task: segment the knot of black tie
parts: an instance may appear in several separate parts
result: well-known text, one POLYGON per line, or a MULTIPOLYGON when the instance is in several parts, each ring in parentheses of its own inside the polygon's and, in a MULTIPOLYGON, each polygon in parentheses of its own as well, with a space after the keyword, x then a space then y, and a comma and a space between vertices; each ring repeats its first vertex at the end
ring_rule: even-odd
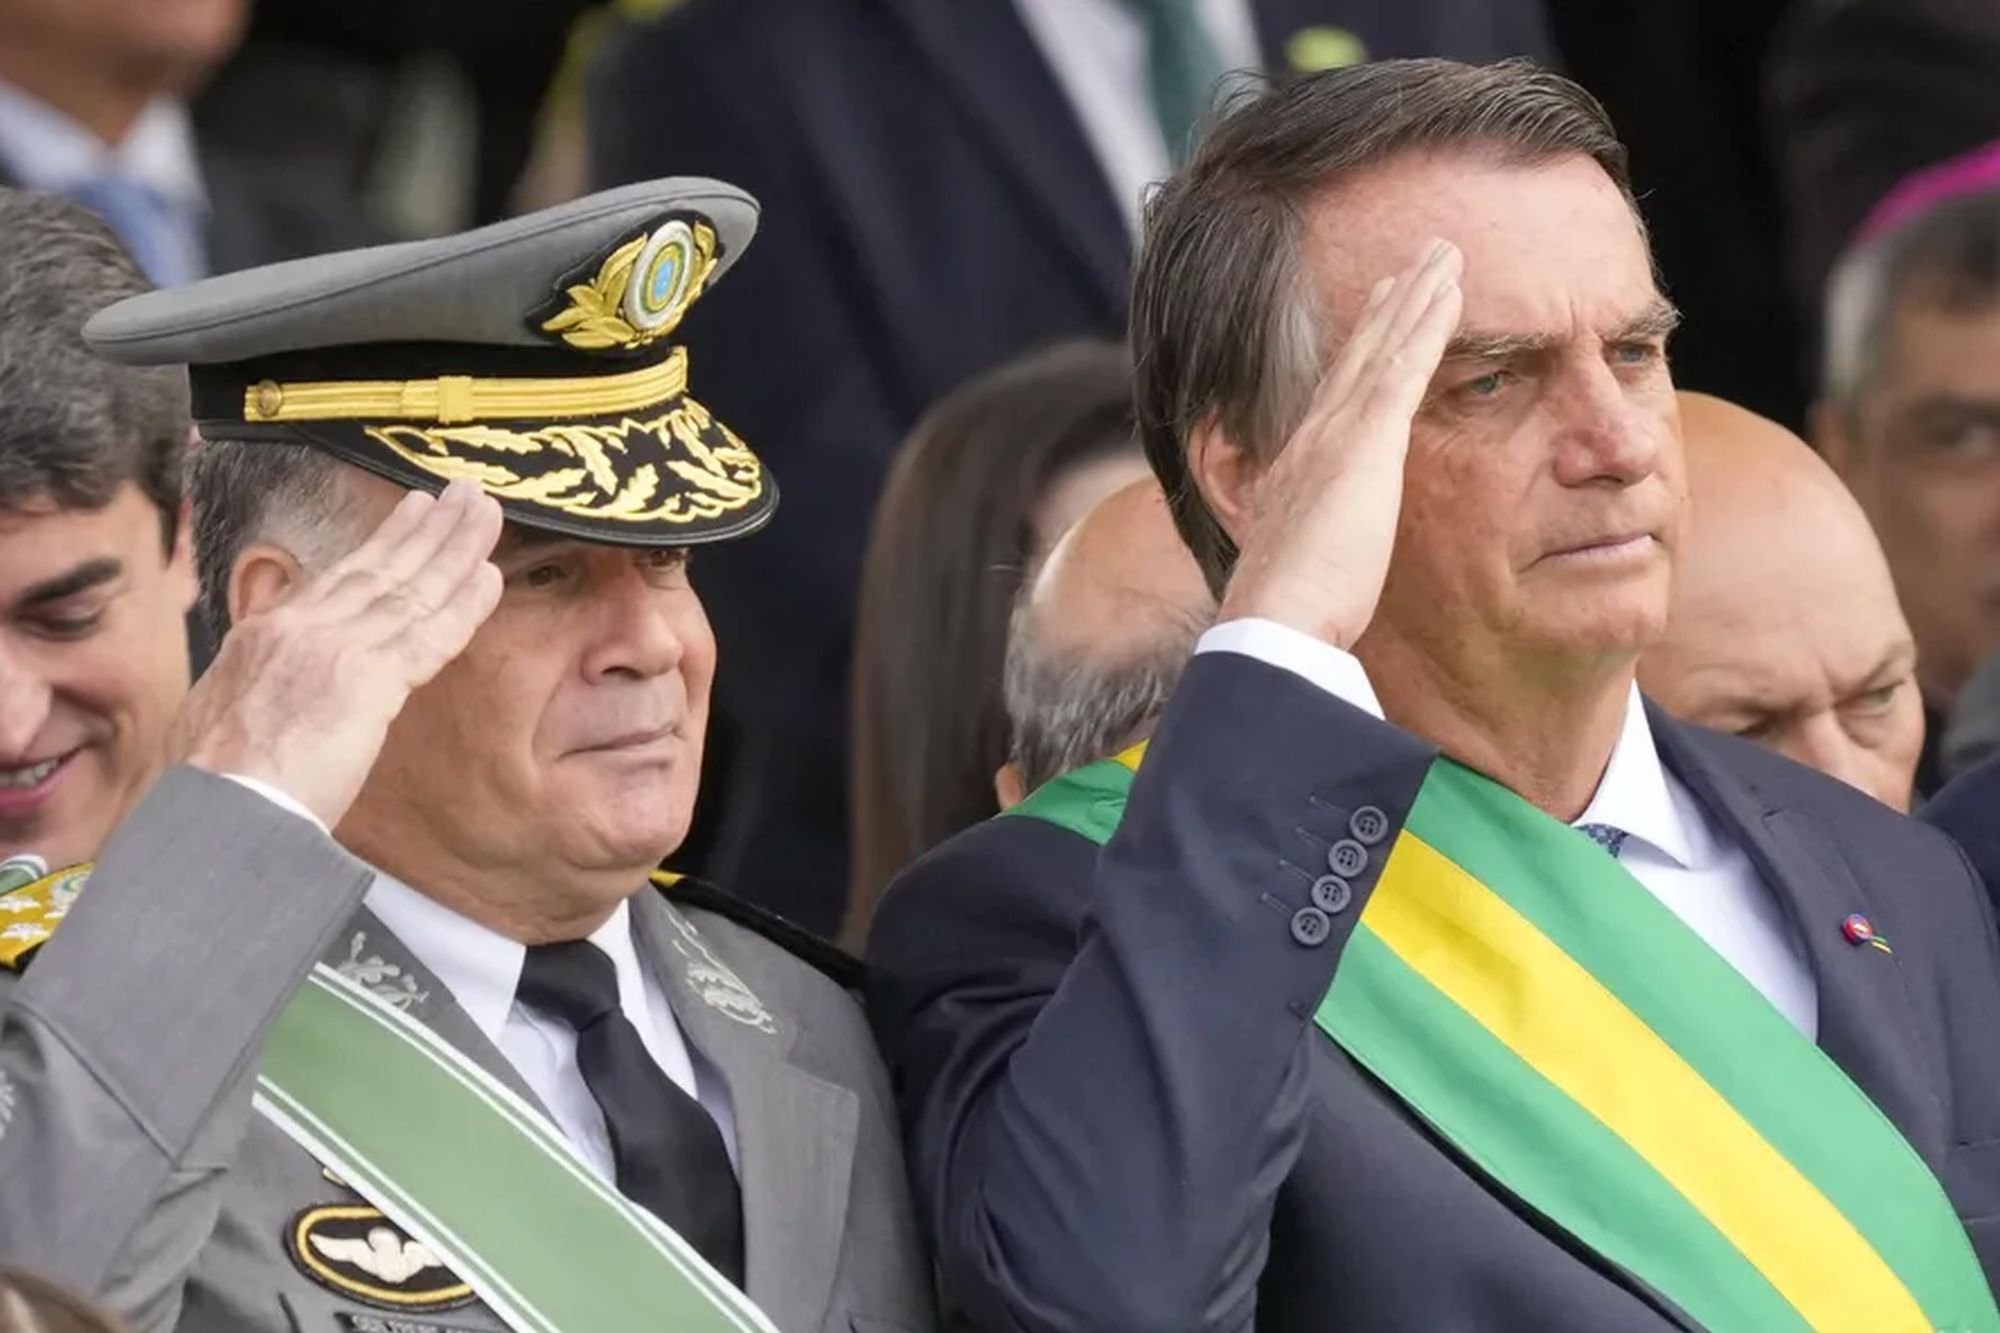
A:
POLYGON ((516 995, 522 1003, 556 1017, 579 1032, 620 1008, 616 968, 608 954, 585 939, 528 947, 516 995))

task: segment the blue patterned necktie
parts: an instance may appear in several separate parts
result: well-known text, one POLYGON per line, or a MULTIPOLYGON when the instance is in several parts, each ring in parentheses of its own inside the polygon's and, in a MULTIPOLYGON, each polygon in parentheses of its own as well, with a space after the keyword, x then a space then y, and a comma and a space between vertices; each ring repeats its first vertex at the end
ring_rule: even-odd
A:
POLYGON ((1129 8, 1142 20, 1147 32, 1149 80, 1153 107, 1172 161, 1178 165, 1188 158, 1197 129, 1214 96, 1216 85, 1224 72, 1223 60, 1202 18, 1200 0, 1125 0, 1129 8))
POLYGON ((1616 859, 1628 836, 1626 831, 1611 825, 1599 823, 1584 823, 1573 826, 1616 859))
POLYGON ((95 213, 118 237, 139 267, 155 285, 165 287, 183 284, 201 276, 191 238, 186 233, 186 221, 165 196, 153 188, 116 175, 102 175, 82 181, 64 191, 69 198, 95 213))

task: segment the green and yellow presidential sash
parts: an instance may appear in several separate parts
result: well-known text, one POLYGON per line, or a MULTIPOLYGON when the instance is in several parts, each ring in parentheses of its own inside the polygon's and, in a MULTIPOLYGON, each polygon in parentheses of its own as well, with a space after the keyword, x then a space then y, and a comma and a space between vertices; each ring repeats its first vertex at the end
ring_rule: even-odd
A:
MULTIPOLYGON (((2000 1312, 1947 1195, 1907 1141, 1845 1073, 1721 957, 1596 844, 1473 771, 1443 758, 1433 762, 1315 1015, 1319 1028, 1498 1184, 1716 1333, 2000 1331, 2000 1312)), ((1144 746, 1041 787, 1011 813, 1054 823, 1102 844, 1117 827, 1144 746)))
MULTIPOLYGON (((292 1249, 302 1264, 379 1308, 427 1310, 479 1297, 516 1333, 608 1333, 612 1330, 660 1329, 683 1333, 777 1333, 751 1301, 660 1220, 598 1177, 540 1111, 402 1009, 321 963, 276 1019, 265 1043, 253 1101, 256 1110, 422 1246, 415 1261, 398 1237, 392 1257, 430 1273, 447 1270, 463 1284, 443 1289, 398 1284, 380 1256, 349 1272, 337 1267, 341 1256, 353 1259, 353 1238, 315 1252, 314 1222, 371 1211, 333 1207, 311 1210, 299 1219, 292 1249)), ((0 966, 19 968, 52 935, 87 879, 90 867, 82 865, 0 893, 0 966)))

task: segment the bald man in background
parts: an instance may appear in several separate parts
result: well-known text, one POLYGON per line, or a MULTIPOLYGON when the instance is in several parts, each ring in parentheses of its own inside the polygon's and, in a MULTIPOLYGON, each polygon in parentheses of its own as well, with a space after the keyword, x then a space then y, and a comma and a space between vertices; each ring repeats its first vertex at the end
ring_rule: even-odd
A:
POLYGON ((1010 626, 1003 691, 1012 735, 1009 762, 996 773, 996 795, 1003 811, 1043 783, 1073 768, 1107 757, 1147 736, 1180 677, 1197 639, 1213 618, 1216 606, 1193 559, 1179 537, 1157 483, 1149 477, 1111 494, 1069 528, 1019 597, 1010 626))
POLYGON ((1802 440, 1774 422, 1706 394, 1681 393, 1680 400, 1693 522, 1678 565, 1667 633, 1639 662, 1641 687, 1668 711, 1688 721, 1744 737, 1861 788, 1896 809, 1907 811, 1925 734, 1921 703, 1915 684, 1915 648, 1880 546, 1862 510, 1833 471, 1802 440))

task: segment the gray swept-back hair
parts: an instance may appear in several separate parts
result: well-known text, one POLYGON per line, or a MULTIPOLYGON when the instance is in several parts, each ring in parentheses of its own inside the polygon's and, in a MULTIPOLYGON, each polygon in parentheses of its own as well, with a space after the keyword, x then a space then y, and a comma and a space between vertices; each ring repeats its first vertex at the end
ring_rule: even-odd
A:
POLYGON ((189 466, 189 488, 194 514, 194 552, 201 593, 196 607, 206 628, 219 640, 229 629, 228 593, 232 572, 240 554, 253 543, 268 542, 288 550, 309 572, 324 568, 358 544, 341 485, 346 463, 306 445, 216 439, 203 442, 193 453, 189 466))
POLYGON ((1625 150, 1600 103, 1576 83, 1522 59, 1479 66, 1426 59, 1385 61, 1326 71, 1264 90, 1240 88, 1184 168, 1159 189, 1148 204, 1133 289, 1131 328, 1140 434, 1183 537, 1218 595, 1237 553, 1192 483, 1184 453, 1191 429, 1213 418, 1231 439, 1264 458, 1275 453, 1301 420, 1327 359, 1321 312, 1302 271, 1303 220, 1312 201, 1340 179, 1401 154, 1443 150, 1477 153, 1528 167, 1576 154, 1594 159, 1633 205, 1625 150))
POLYGON ((1078 651, 1075 646, 1043 643, 1037 631, 1030 587, 1018 600, 1012 614, 1003 679, 1004 702, 1011 730, 1010 759, 1020 773, 1024 790, 1031 790, 1068 771, 1107 757, 1153 724, 1179 682, 1197 640, 1211 619, 1207 609, 1152 607, 1145 613, 1160 619, 1158 630, 1136 652, 1128 651, 1121 660, 1078 651))

